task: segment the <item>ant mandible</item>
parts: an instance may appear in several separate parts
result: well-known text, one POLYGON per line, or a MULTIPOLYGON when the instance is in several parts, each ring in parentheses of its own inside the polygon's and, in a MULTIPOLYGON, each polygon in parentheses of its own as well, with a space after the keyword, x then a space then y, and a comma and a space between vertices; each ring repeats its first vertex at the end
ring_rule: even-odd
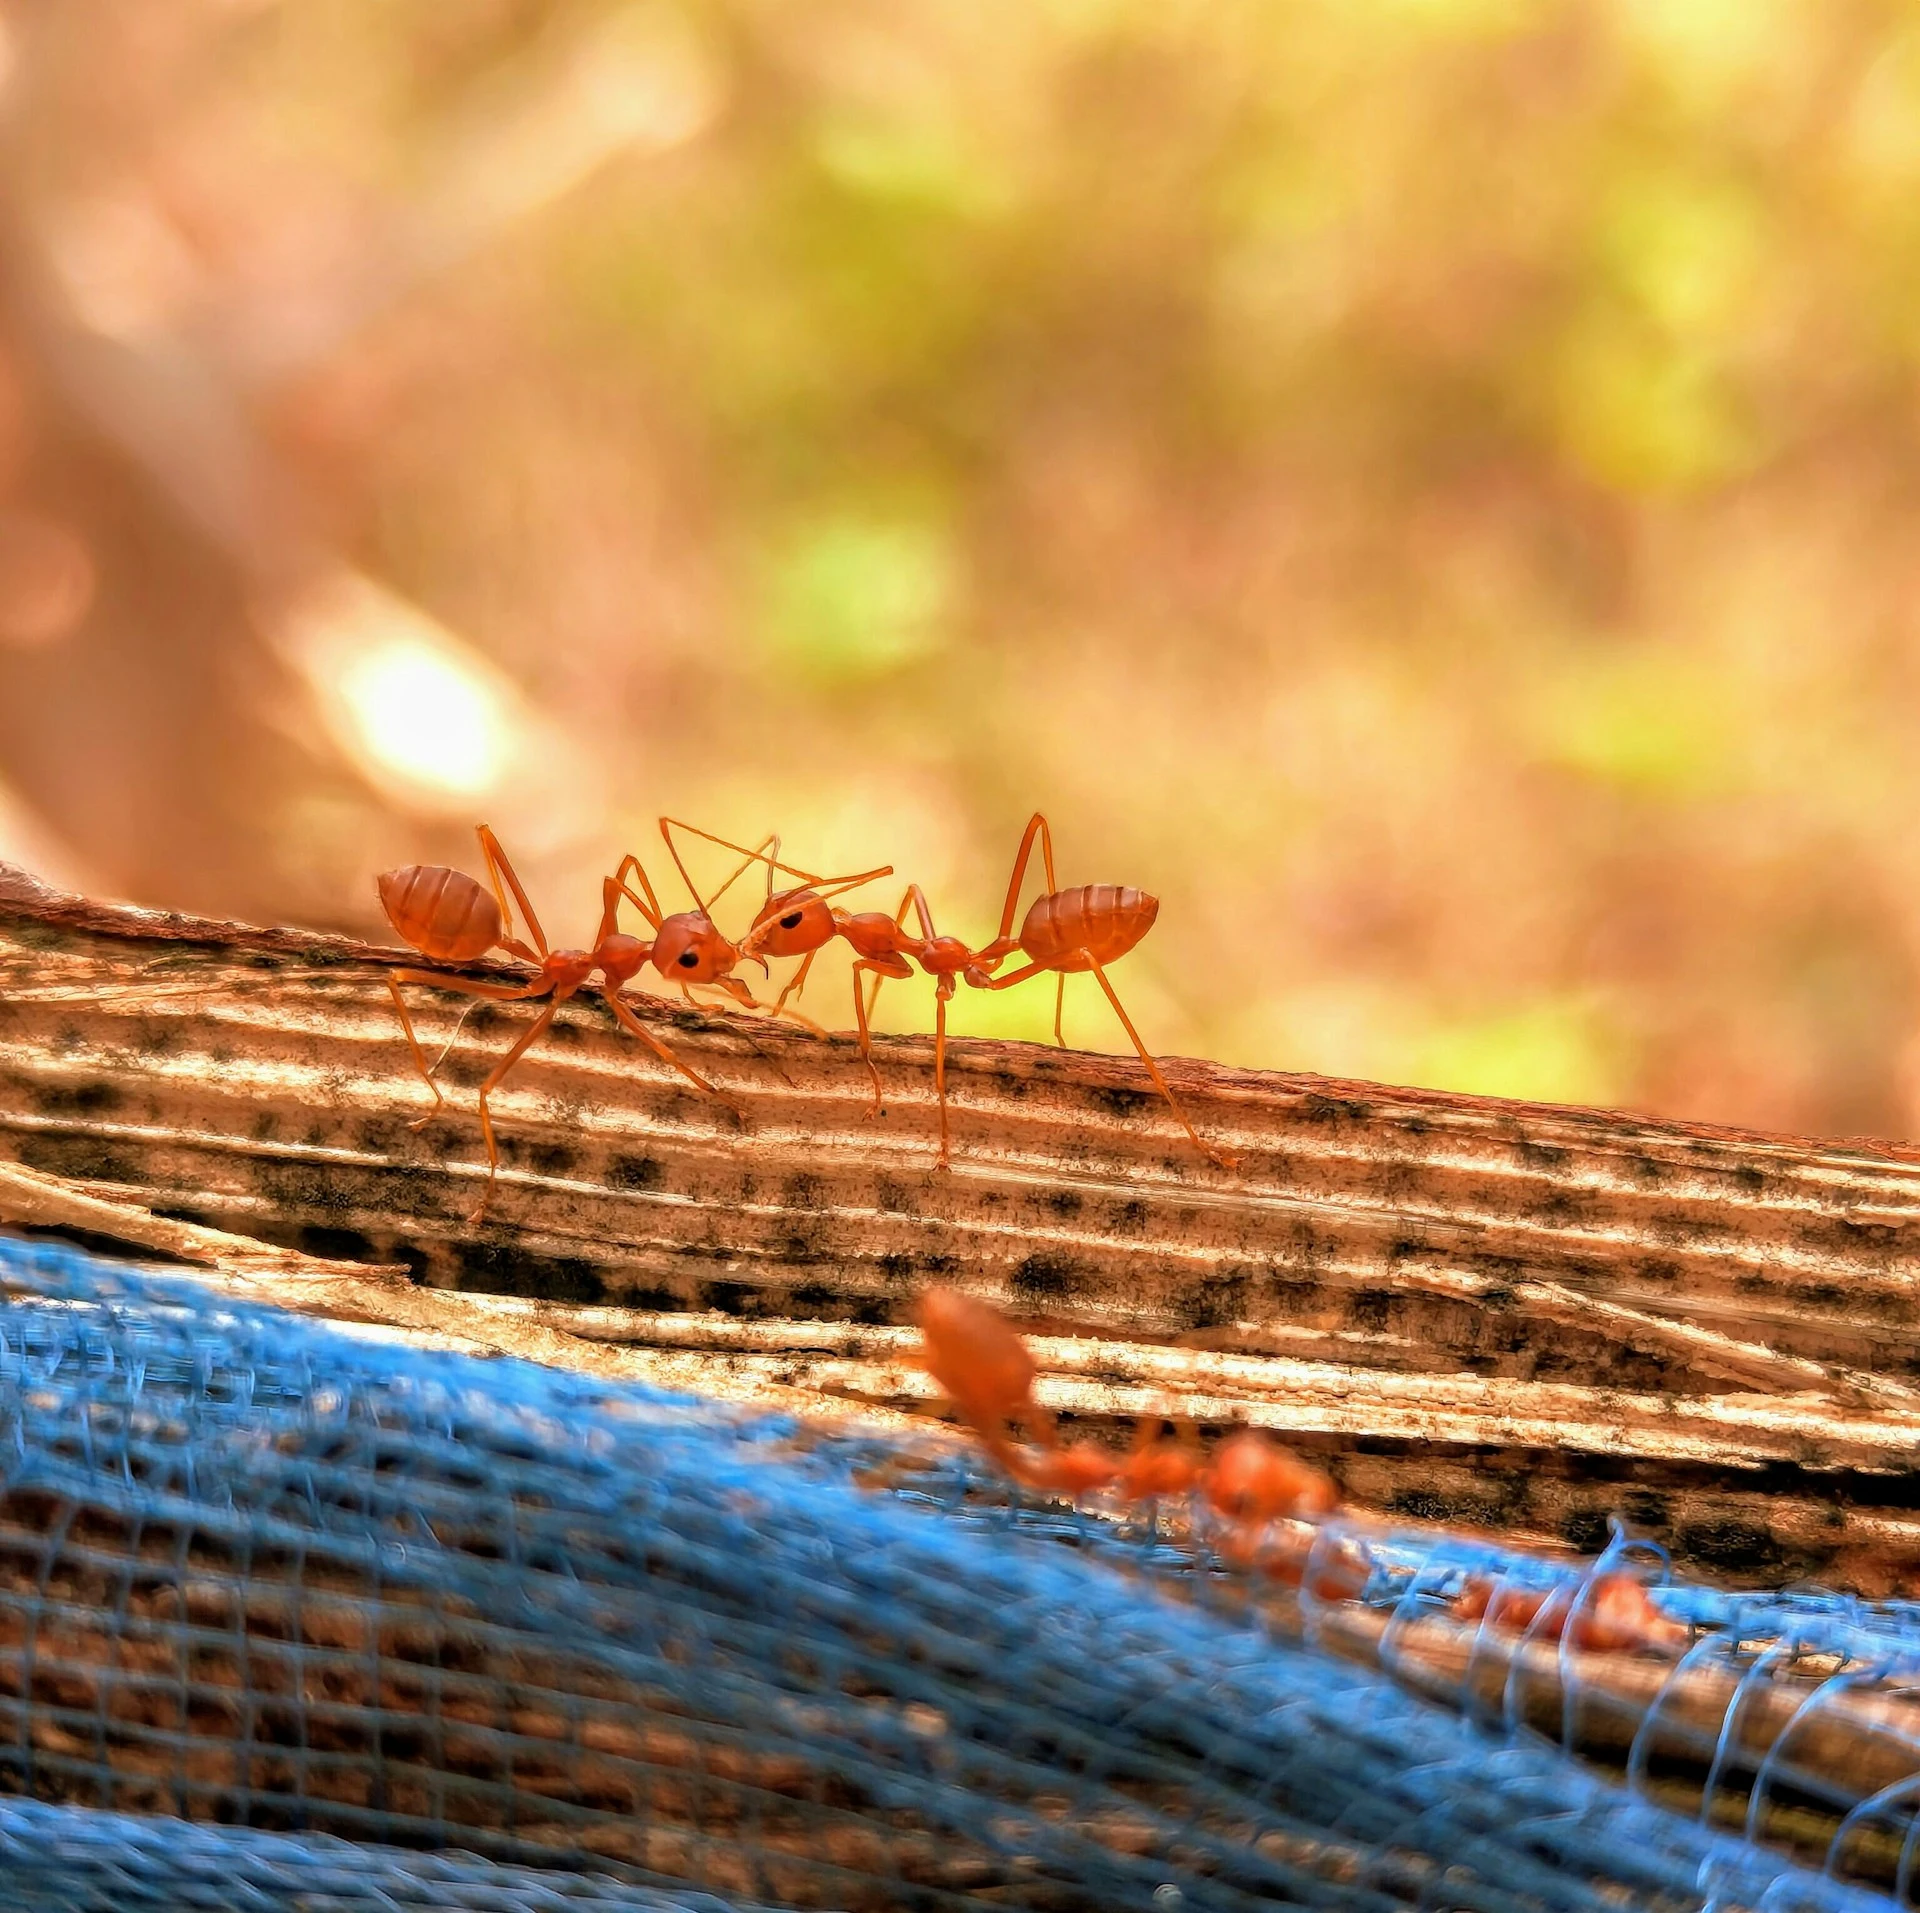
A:
MULTIPOLYGON (((897 917, 881 912, 847 912, 830 901, 845 890, 891 872, 891 865, 855 878, 823 878, 786 864, 763 848, 756 852, 678 820, 662 819, 662 830, 672 850, 670 826, 767 865, 769 896, 739 947, 740 960, 800 956, 802 964, 768 1008, 775 1014, 787 1013, 788 999, 801 993, 815 957, 835 936, 846 938, 854 952, 854 1003, 861 1055, 873 1083, 872 1115, 884 1108, 882 1085, 870 1052, 870 999, 862 997, 862 977, 875 975, 875 994, 882 977, 911 978, 910 954, 928 968, 948 944, 963 959, 972 955, 954 940, 935 938, 920 886, 909 886, 907 900, 918 899, 928 936, 915 939, 904 934, 905 900, 897 917), (776 871, 801 879, 801 886, 776 893, 770 887, 776 871)), ((937 1080, 942 1086, 942 1161, 946 1156, 942 1049, 937 1054, 937 1080)), ((953 987, 948 981, 941 997, 941 1017, 953 987)))
POLYGON ((714 1086, 679 1058, 631 1012, 620 993, 654 953, 656 946, 618 931, 618 909, 626 874, 603 881, 603 912, 592 948, 551 951, 532 905, 492 830, 483 824, 476 829, 491 891, 466 874, 445 866, 409 866, 385 872, 377 880, 380 901, 394 930, 413 948, 440 965, 474 963, 496 948, 539 972, 523 985, 483 982, 437 970, 391 969, 386 979, 418 1069, 434 1098, 434 1107, 410 1126, 420 1129, 444 1108, 445 1098, 431 1074, 399 987, 403 983, 422 984, 496 1002, 549 998, 537 1018, 484 1081, 478 1093, 478 1111, 490 1169, 486 1187, 469 1223, 483 1217, 497 1182, 499 1154, 489 1108, 489 1096, 551 1024, 558 1009, 600 971, 600 992, 620 1023, 700 1090, 715 1094, 714 1086), (509 891, 524 919, 531 943, 516 937, 509 891))
MULTIPOLYGON (((629 853, 612 880, 647 919, 654 931, 652 960, 663 976, 679 983, 691 1003, 691 986, 706 985, 725 991, 741 1008, 788 1015, 819 1033, 818 1027, 796 1010, 785 1008, 791 985, 771 1004, 759 1002, 733 972, 744 961, 758 961, 766 969, 765 955, 746 940, 737 945, 718 931, 709 909, 755 861, 766 864, 770 895, 773 871, 791 869, 778 861, 780 838, 772 834, 753 850, 674 819, 660 818, 660 832, 682 880, 695 900, 697 909, 664 917, 641 862, 629 853), (702 901, 671 834, 676 828, 739 854, 744 860, 725 880, 710 899, 702 901), (627 884, 628 875, 637 876, 645 895, 636 894, 627 884)), ((811 895, 832 896, 893 873, 890 865, 844 877, 807 877, 811 895)))

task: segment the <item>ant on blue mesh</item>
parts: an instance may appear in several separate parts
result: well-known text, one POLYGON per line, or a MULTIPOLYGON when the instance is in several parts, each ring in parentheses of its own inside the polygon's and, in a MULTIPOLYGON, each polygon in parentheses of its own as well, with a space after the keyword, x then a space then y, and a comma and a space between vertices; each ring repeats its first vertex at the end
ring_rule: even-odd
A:
MULTIPOLYGON (((990 1304, 948 1287, 925 1290, 917 1307, 924 1365, 999 1467, 1023 1485, 1074 1499, 1105 1494, 1128 1506, 1197 1492, 1224 1526, 1214 1539, 1220 1558, 1321 1601, 1356 1600, 1365 1592, 1372 1570, 1366 1551, 1350 1534, 1318 1546, 1314 1529, 1340 1507, 1332 1479, 1267 1437, 1244 1427, 1226 1438, 1205 1463, 1187 1442, 1155 1438, 1155 1423, 1143 1418, 1133 1451, 1122 1460, 1093 1443, 1062 1444, 1053 1417, 1032 1395, 1037 1372, 1032 1354, 1011 1322, 990 1304), (1015 1422, 1025 1427, 1038 1447, 1022 1447, 1009 1436, 1015 1422)), ((1508 1586, 1499 1576, 1470 1575, 1449 1605, 1449 1620, 1521 1635, 1528 1643, 1567 1640, 1577 1648, 1598 1652, 1674 1648, 1687 1630, 1661 1612, 1638 1577, 1609 1570, 1547 1586, 1508 1586)))

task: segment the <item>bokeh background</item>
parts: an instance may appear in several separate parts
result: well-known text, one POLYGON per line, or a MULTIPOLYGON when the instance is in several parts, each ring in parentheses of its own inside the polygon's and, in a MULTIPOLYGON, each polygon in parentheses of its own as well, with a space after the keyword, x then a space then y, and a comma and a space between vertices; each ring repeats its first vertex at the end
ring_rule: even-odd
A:
MULTIPOLYGON (((735 835, 774 829, 814 869, 888 860, 928 885, 947 929, 989 935, 1024 817, 1051 813, 1066 881, 1133 881, 1163 897, 1159 927, 1118 978, 1155 1047, 1224 1059, 1843 1134, 1920 1130, 1920 9, 1883 0, 818 0, 677 6, 567 0, 0 0, 0 850, 70 884, 185 909, 374 930, 373 873, 399 861, 471 862, 471 823, 496 825, 562 937, 588 930, 601 873, 667 810, 735 835)), ((1043 1034, 1053 998, 1046 986, 960 1002, 962 1031, 1043 1034)), ((1069 994, 1070 1039, 1123 1047, 1092 991, 1069 994)), ((889 990, 882 1021, 929 1027, 925 984, 889 990)), ((844 980, 827 976, 808 1005, 844 1024, 844 980)))

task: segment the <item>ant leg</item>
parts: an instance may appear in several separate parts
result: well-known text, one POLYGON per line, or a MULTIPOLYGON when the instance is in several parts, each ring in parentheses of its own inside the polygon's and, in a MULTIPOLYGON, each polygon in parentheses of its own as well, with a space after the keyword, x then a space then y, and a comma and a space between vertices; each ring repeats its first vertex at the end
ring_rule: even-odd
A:
POLYGON ((953 983, 951 976, 943 976, 936 997, 936 1041, 935 1074, 940 1133, 938 1167, 950 1168, 950 1133, 944 1075, 947 1003, 952 993, 953 983))
POLYGON ((1128 1016, 1100 963, 1086 952, 1089 964, 1136 1049, 1149 1075, 1192 1140, 1210 1160, 1223 1169, 1232 1170, 1238 1167, 1238 1160, 1228 1153, 1203 1141, 1191 1123, 1128 1016))
POLYGON ((639 910, 651 927, 657 932, 663 920, 663 915, 654 889, 640 860, 629 852, 622 859, 609 883, 639 910), (629 873, 637 878, 645 895, 635 893, 627 884, 629 873))
POLYGON ((678 1058, 669 1047, 639 1020, 616 990, 603 989, 602 994, 620 1023, 649 1046, 661 1059, 677 1070, 698 1088, 706 1092, 717 1094, 716 1087, 678 1058))
POLYGON ((394 972, 389 971, 387 977, 388 986, 419 1073, 434 1098, 434 1105, 427 1113, 409 1125, 415 1129, 423 1127, 435 1117, 445 1105, 444 1095, 434 1080, 419 1042, 410 1016, 403 999, 394 972))
MULTIPOLYGON (((901 903, 894 916, 895 929, 903 931, 910 906, 917 906, 924 934, 930 942, 935 935, 928 906, 919 885, 911 884, 903 895, 901 903)), ((911 975, 911 971, 876 970, 866 1001, 866 1018, 870 1021, 873 1015, 880 986, 888 976, 911 975)))
POLYGON ((1056 1011, 1055 1024, 1056 1042, 1059 1047, 1066 1048, 1063 1032, 1064 988, 1067 973, 1061 971, 1058 976, 1056 999, 1056 1011))
POLYGON ((773 1012, 778 1015, 784 1008, 790 996, 797 998, 803 991, 809 971, 818 953, 817 949, 806 953, 796 973, 782 989, 773 1006, 773 1012))
POLYGON ((470 1225, 478 1222, 484 1215, 491 1198, 497 1177, 499 1153, 490 1115, 489 1098, 492 1092, 552 1022, 560 1005, 557 998, 546 1004, 534 1022, 513 1046, 481 1086, 478 1095, 478 1110, 489 1163, 488 1181, 479 1203, 467 1220, 470 1225))
POLYGON ((798 879, 800 883, 828 897, 892 873, 892 866, 882 866, 870 871, 839 877, 817 875, 786 864, 779 857, 780 840, 777 835, 769 838, 760 849, 754 850, 679 820, 664 817, 660 822, 665 836, 669 826, 700 838, 718 847, 733 851, 751 861, 765 861, 769 872, 769 895, 772 873, 778 872, 798 879), (767 845, 771 845, 772 855, 768 854, 767 845))
POLYGON ((748 862, 765 861, 771 875, 775 871, 795 877, 801 883, 810 887, 828 880, 779 861, 780 840, 777 834, 770 835, 758 849, 752 849, 680 820, 663 817, 659 819, 661 831, 678 865, 679 860, 673 844, 671 831, 679 830, 742 856, 748 862))
POLYGON ((1017 853, 1005 902, 999 934, 992 948, 1004 947, 1011 949, 1017 940, 1012 938, 1013 921, 1035 837, 1040 837, 1049 893, 1057 889, 1049 827, 1044 814, 1036 812, 1028 823, 1017 853))
POLYGON ((416 1130, 425 1126, 444 1108, 445 1098, 429 1072, 410 1017, 397 986, 403 982, 433 987, 492 1001, 523 1000, 543 994, 551 987, 541 978, 526 986, 491 984, 432 971, 396 967, 387 972, 388 985, 420 1074, 435 1097, 435 1107, 409 1125, 416 1130))
POLYGON ((535 960, 543 960, 548 953, 548 947, 536 913, 495 835, 486 824, 477 825, 477 835, 503 921, 503 944, 512 948, 513 915, 502 887, 502 878, 519 905, 534 947, 535 960))
POLYGON ((863 995, 862 974, 871 972, 903 979, 914 975, 911 966, 902 958, 862 958, 854 964, 852 981, 861 1055, 872 1081, 874 1099, 868 1114, 870 1118, 879 1116, 885 1108, 881 1081, 870 1051, 870 1032, 863 995))
MULTIPOLYGON (((767 900, 771 899, 773 874, 777 864, 781 841, 778 833, 770 833, 755 850, 744 853, 744 860, 732 871, 707 900, 709 910, 755 862, 765 863, 767 878, 767 900)), ((662 819, 663 833, 667 820, 662 819)))

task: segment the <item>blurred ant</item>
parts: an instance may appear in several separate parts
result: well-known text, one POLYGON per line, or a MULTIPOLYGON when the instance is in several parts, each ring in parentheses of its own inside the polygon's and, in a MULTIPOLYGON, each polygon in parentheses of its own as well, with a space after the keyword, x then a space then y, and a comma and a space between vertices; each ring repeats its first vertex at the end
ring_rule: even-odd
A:
MULTIPOLYGON (((1000 1310, 956 1290, 936 1286, 923 1293, 916 1308, 926 1368, 1002 1470, 1024 1485, 1074 1498, 1109 1492, 1128 1505, 1197 1491, 1227 1526, 1218 1543, 1223 1560, 1325 1602, 1359 1599, 1372 1576, 1368 1552, 1352 1534, 1327 1539, 1317 1524, 1338 1510, 1339 1494, 1332 1479, 1255 1430, 1241 1429, 1221 1443, 1208 1464, 1200 1461, 1189 1439, 1168 1443, 1144 1417, 1132 1452, 1123 1462, 1091 1442, 1062 1447, 1054 1419, 1031 1395, 1037 1369, 1024 1340, 1000 1310), (1041 1447, 1025 1450, 1009 1438, 1009 1424, 1022 1422, 1041 1447)), ((1471 1575, 1449 1605, 1447 1619, 1521 1635, 1526 1642, 1568 1641, 1588 1651, 1673 1650, 1686 1642, 1687 1629, 1664 1614, 1636 1576, 1611 1570, 1549 1587, 1508 1587, 1496 1577, 1471 1575)))
POLYGON ((1254 1539, 1274 1520, 1324 1517, 1339 1505, 1331 1479, 1258 1433, 1245 1429, 1224 1441, 1210 1466, 1201 1463, 1190 1440, 1160 1440, 1156 1420, 1142 1418, 1132 1453, 1122 1462, 1092 1442, 1062 1446, 1053 1416, 1031 1395, 1037 1369, 1023 1339, 1006 1317, 990 1304, 954 1289, 934 1286, 921 1294, 916 1313, 922 1335, 924 1364, 997 1464, 1023 1484, 1072 1496, 1111 1491, 1128 1504, 1176 1497, 1197 1487, 1239 1535, 1254 1539), (1008 1426, 1017 1420, 1027 1428, 1040 1450, 1022 1449, 1010 1440, 1008 1426))
MULTIPOLYGON (((1047 819, 1037 812, 1029 823, 1017 854, 998 938, 979 951, 938 932, 921 886, 910 884, 894 917, 877 912, 850 913, 832 906, 809 874, 769 858, 769 885, 775 869, 802 879, 800 887, 771 894, 740 946, 743 957, 801 956, 802 966, 777 998, 776 1009, 803 988, 813 958, 834 936, 844 937, 854 950, 854 1002, 861 1054, 873 1083, 873 1114, 883 1107, 882 1085, 870 1049, 870 1020, 882 981, 913 975, 909 958, 936 981, 935 1077, 940 1129, 939 1163, 945 1167, 950 1158, 950 1130, 945 1085, 946 1008, 962 975, 972 987, 999 990, 1045 972, 1057 973, 1055 1039, 1064 1047, 1062 1024, 1065 976, 1092 970, 1155 1084, 1196 1146, 1223 1169, 1237 1168, 1237 1159, 1200 1138, 1134 1027, 1106 974, 1106 966, 1131 950, 1154 924, 1159 901, 1132 887, 1094 885, 1061 891, 1057 886, 1047 819), (1031 905, 1017 938, 1010 931, 1035 837, 1041 842, 1049 890, 1031 905), (992 973, 1017 948, 1030 959, 1025 966, 1002 977, 992 973), (905 928, 910 908, 918 919, 918 937, 905 928), (873 976, 870 992, 862 993, 862 978, 873 976)), ((750 856, 745 847, 696 831, 722 847, 750 856)))
MULTIPOLYGON (((488 1183, 469 1221, 483 1217, 497 1182, 499 1154, 490 1112, 490 1095, 550 1025, 559 1007, 600 973, 599 991, 620 1023, 696 1087, 710 1094, 719 1093, 636 1017, 620 993, 648 963, 675 982, 718 986, 745 1007, 764 1008, 731 972, 741 960, 739 950, 714 927, 707 902, 688 880, 697 908, 664 916, 643 866, 630 853, 603 883, 603 912, 591 948, 550 951, 533 907, 491 828, 480 824, 477 833, 491 891, 464 873, 442 866, 411 866, 386 872, 377 881, 382 905, 395 931, 412 947, 439 965, 475 963, 496 948, 538 971, 525 985, 482 982, 445 973, 405 968, 388 971, 388 984, 418 1069, 434 1097, 434 1107, 410 1126, 423 1128, 446 1104, 424 1056, 400 990, 400 983, 424 984, 496 1002, 548 997, 544 1009, 479 1088, 478 1109, 489 1165, 488 1183), (650 942, 618 931, 618 909, 623 897, 641 910, 654 934, 650 942), (508 892, 524 918, 531 943, 516 937, 508 892), (642 895, 628 886, 637 877, 642 895)), ((721 886, 716 898, 778 839, 771 838, 721 886)))

